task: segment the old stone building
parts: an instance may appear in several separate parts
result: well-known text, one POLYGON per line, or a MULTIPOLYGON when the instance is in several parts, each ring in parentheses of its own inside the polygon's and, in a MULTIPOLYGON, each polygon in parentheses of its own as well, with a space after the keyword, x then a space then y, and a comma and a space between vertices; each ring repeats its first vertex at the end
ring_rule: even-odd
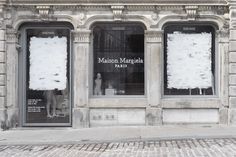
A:
POLYGON ((236 0, 145 0, 50 0, 0 0, 0 119, 2 128, 33 126, 66 126, 77 128, 102 126, 188 124, 232 125, 236 123, 236 0))

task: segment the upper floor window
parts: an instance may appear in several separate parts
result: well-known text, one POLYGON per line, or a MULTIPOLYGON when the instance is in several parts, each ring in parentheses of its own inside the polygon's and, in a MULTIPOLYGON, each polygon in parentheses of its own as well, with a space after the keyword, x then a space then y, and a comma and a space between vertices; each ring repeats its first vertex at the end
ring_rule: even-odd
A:
POLYGON ((110 96, 115 95, 144 95, 144 29, 142 25, 137 24, 105 23, 99 23, 101 24, 96 24, 93 30, 93 69, 93 95, 108 95, 110 96))
POLYGON ((204 25, 176 25, 172 24, 165 27, 164 32, 164 95, 215 95, 215 35, 215 30, 212 26, 204 25))

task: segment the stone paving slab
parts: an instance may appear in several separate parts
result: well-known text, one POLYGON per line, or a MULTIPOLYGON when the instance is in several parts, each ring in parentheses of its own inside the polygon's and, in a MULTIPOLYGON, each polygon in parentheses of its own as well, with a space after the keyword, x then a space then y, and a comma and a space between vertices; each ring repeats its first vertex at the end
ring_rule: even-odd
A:
POLYGON ((0 145, 0 157, 236 157, 236 138, 209 138, 207 139, 175 139, 161 140, 137 141, 115 142, 93 143, 64 144, 36 145, 0 145))

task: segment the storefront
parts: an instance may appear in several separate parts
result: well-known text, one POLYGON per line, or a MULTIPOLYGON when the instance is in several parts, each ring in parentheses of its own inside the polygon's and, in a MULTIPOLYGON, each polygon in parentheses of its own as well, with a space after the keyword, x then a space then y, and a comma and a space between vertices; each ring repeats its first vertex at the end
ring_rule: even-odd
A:
POLYGON ((4 34, 1 41, 4 45, 4 49, 0 51, 5 57, 1 64, 5 67, 0 76, 5 78, 0 88, 3 87, 2 99, 2 121, 8 122, 11 127, 40 126, 64 126, 76 128, 104 126, 123 126, 179 124, 200 124, 205 125, 234 124, 234 105, 236 94, 234 78, 234 47, 232 43, 236 40, 233 35, 234 31, 232 21, 230 6, 234 4, 223 1, 202 1, 194 2, 185 0, 173 2, 157 0, 143 3, 128 1, 118 3, 111 1, 107 3, 98 1, 90 2, 79 1, 63 2, 59 0, 51 2, 19 0, 21 1, 3 2, 3 24, 0 31, 4 34))

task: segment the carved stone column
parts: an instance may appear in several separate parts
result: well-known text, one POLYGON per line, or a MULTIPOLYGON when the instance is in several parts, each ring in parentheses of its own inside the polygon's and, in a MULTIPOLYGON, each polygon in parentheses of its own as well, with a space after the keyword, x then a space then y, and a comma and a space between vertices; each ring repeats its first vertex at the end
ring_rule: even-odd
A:
POLYGON ((149 108, 148 106, 146 113, 148 114, 146 115, 147 121, 147 125, 160 125, 162 122, 162 118, 161 120, 162 115, 161 104, 161 75, 161 64, 162 44, 163 32, 161 31, 147 31, 145 32, 146 50, 145 57, 146 69, 145 67, 146 73, 146 82, 147 88, 146 95, 147 93, 148 102, 149 108))
POLYGON ((229 47, 229 69, 229 120, 230 124, 236 124, 236 0, 229 0, 230 16, 229 15, 230 21, 230 25, 229 23, 230 28, 230 32, 229 47))
POLYGON ((84 127, 88 127, 89 125, 88 113, 89 113, 88 107, 89 87, 89 80, 88 76, 89 72, 88 73, 89 65, 90 37, 91 31, 87 30, 83 30, 85 31, 75 31, 73 32, 74 40, 73 51, 74 49, 73 70, 74 75, 73 73, 74 78, 73 85, 74 106, 73 111, 73 127, 77 128, 84 127))

